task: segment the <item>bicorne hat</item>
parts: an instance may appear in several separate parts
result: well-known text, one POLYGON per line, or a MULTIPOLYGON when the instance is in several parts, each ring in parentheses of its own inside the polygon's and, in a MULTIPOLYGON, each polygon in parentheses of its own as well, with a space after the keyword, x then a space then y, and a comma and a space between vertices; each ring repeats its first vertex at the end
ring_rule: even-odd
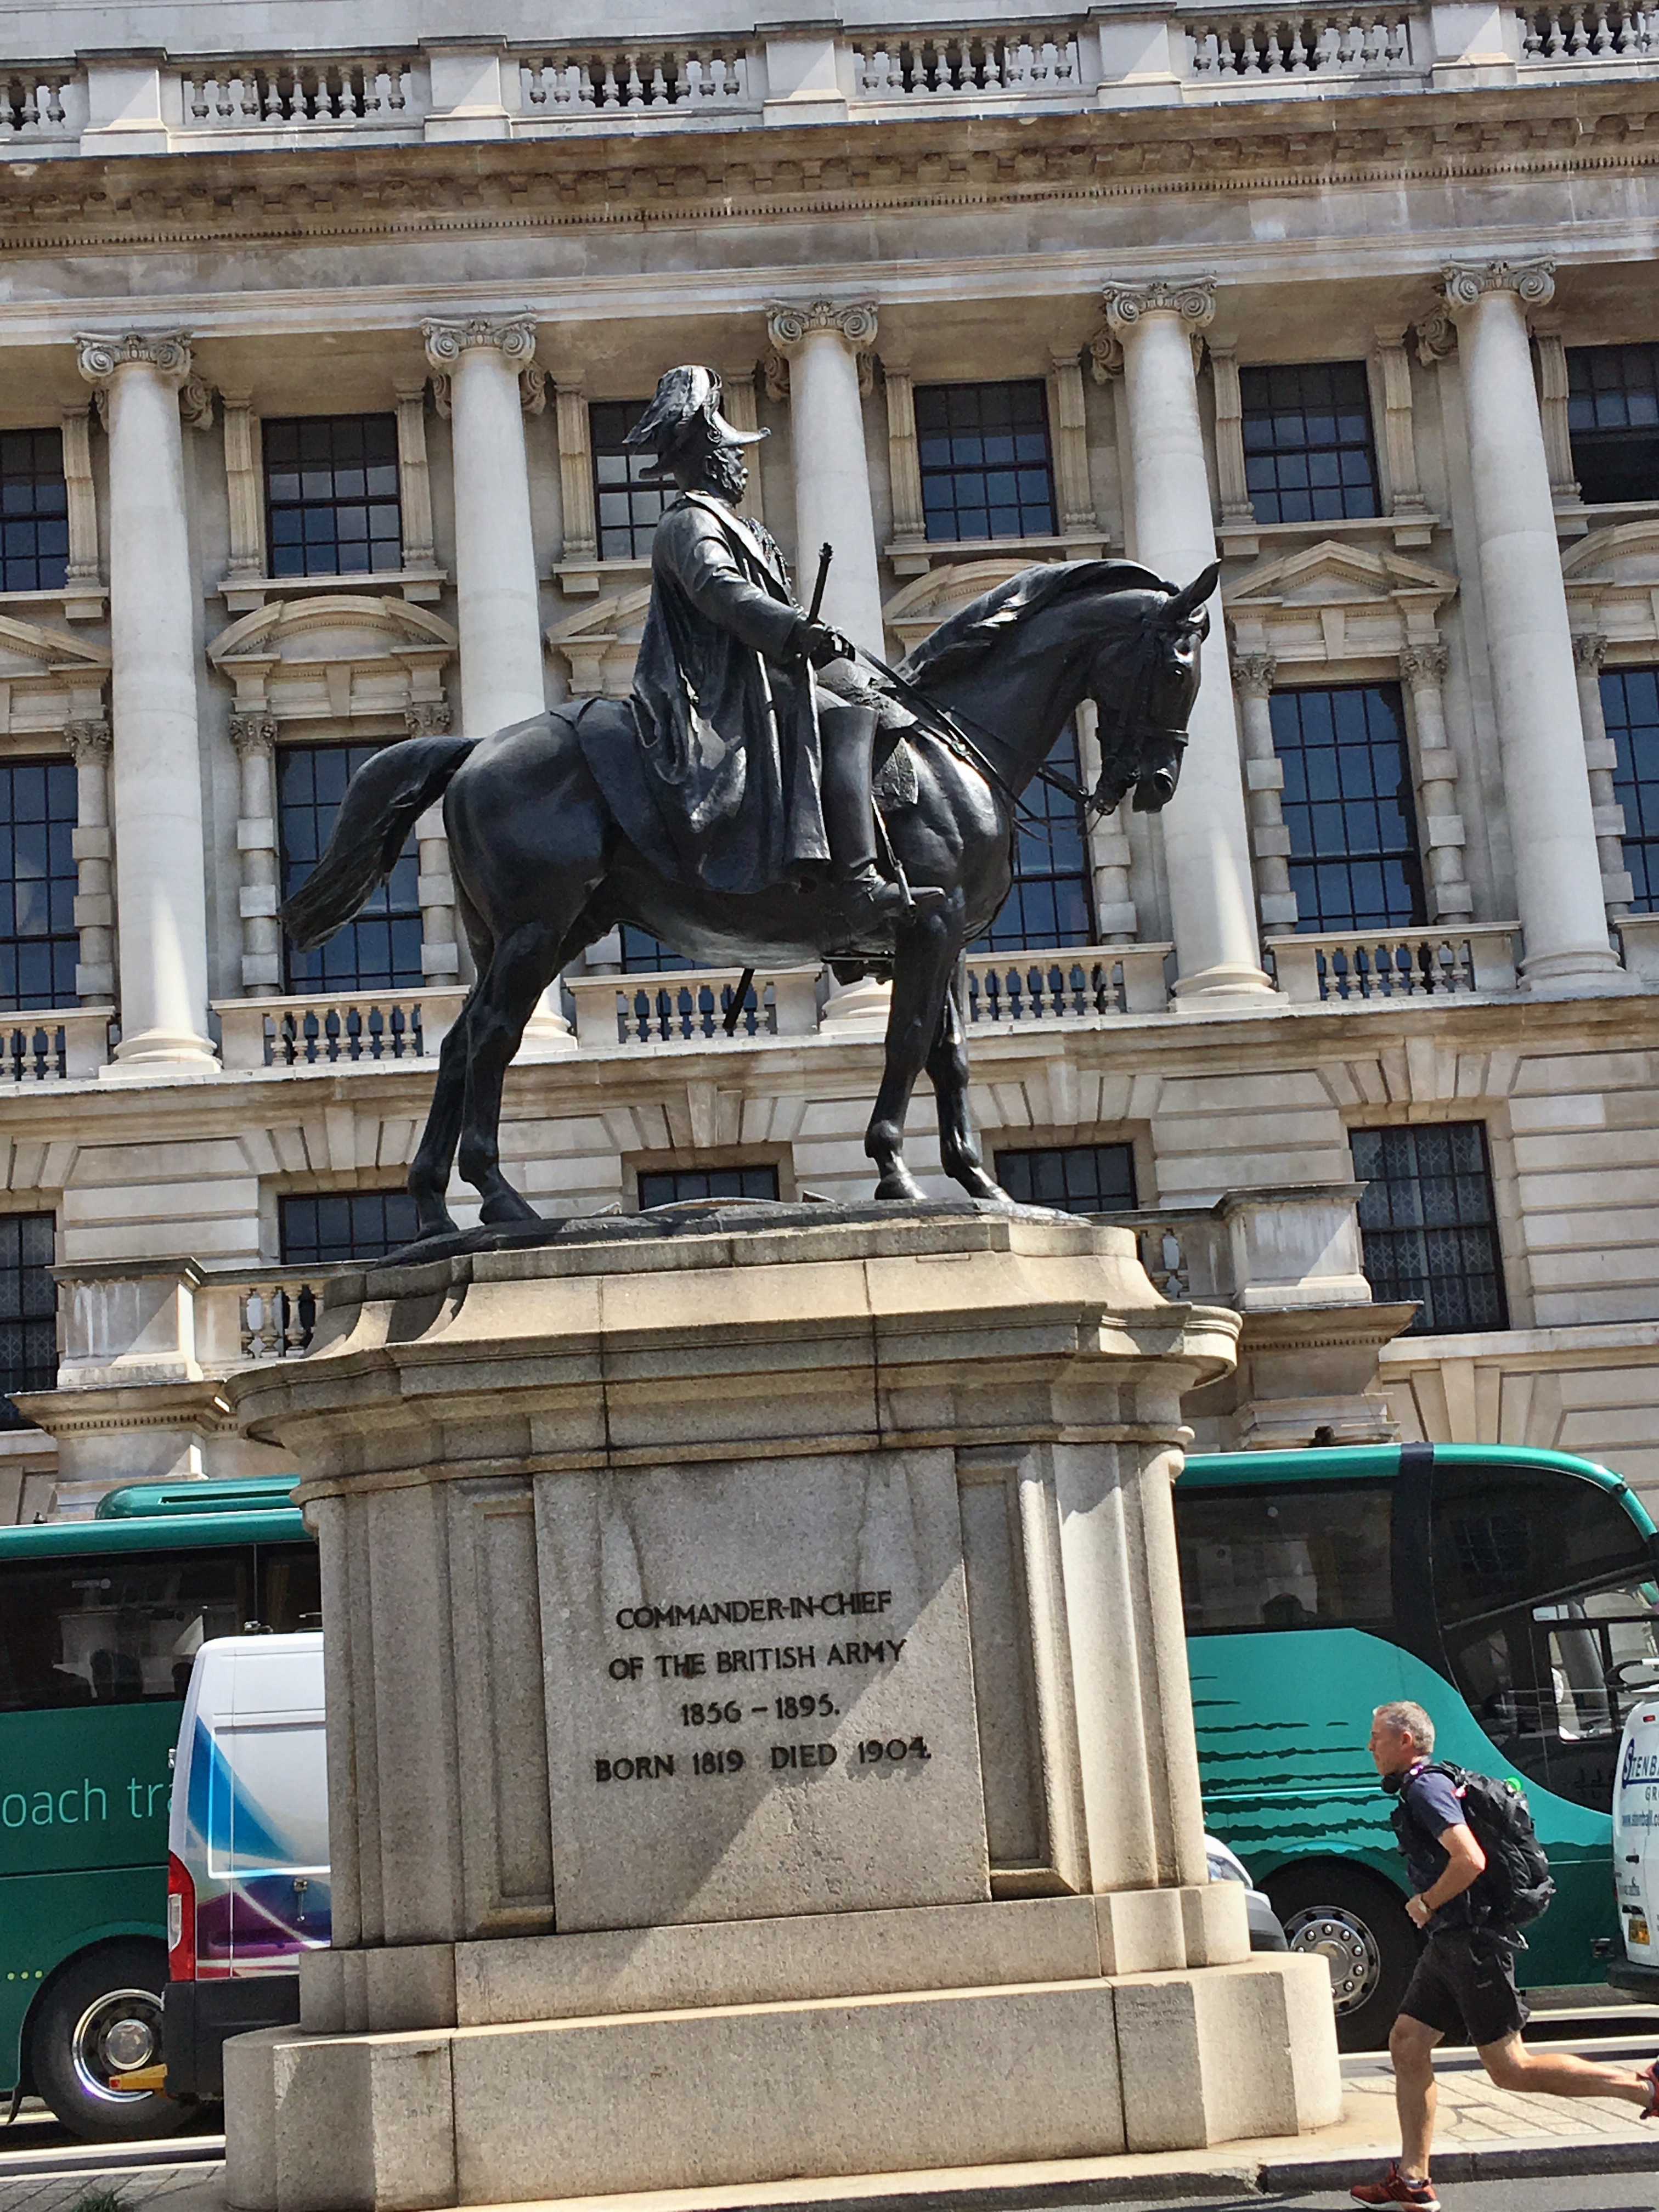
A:
POLYGON ((720 413, 722 386, 719 374, 704 366, 681 365, 664 373, 647 410, 625 435, 626 446, 649 449, 665 463, 691 433, 702 428, 716 444, 748 445, 770 434, 765 429, 739 430, 720 413))

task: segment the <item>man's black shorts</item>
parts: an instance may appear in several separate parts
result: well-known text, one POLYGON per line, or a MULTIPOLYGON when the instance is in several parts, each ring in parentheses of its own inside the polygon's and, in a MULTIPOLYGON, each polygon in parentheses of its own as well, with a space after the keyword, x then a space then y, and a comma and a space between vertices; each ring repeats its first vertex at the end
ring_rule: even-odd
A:
POLYGON ((1430 1936, 1401 2005, 1400 2012, 1454 2039, 1464 2034, 1476 2048, 1503 2040, 1524 2026, 1529 2010, 1516 1990, 1513 1953, 1507 1945, 1454 1928, 1433 1932, 1430 1936))

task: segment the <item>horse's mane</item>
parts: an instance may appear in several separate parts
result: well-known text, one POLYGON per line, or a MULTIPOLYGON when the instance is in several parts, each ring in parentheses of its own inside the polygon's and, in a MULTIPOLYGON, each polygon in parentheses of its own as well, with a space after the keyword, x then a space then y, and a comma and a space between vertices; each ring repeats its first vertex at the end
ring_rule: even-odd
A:
POLYGON ((1030 566, 961 609, 915 647, 900 665, 899 674, 915 684, 971 665, 1006 635, 1059 598, 1089 587, 1108 592, 1146 589, 1170 594, 1176 588, 1147 569, 1132 562, 1094 560, 1030 566))

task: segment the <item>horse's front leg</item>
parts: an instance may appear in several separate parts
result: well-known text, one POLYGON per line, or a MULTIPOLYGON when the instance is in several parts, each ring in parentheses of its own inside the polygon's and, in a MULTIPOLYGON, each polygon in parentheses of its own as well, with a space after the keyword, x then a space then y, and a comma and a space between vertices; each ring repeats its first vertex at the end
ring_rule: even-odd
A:
POLYGON ((955 975, 948 978, 935 1036, 927 1060, 927 1071, 937 1099, 940 1155, 944 1171, 974 1197, 1011 1210, 1014 1202, 986 1171, 979 1143, 968 1112, 969 1065, 966 1036, 955 975))
POLYGON ((876 1198, 884 1200, 914 1200, 924 1195, 903 1161, 904 1126, 911 1097, 939 1029, 942 1006, 963 942, 962 901, 958 892, 944 908, 921 915, 900 931, 896 943, 892 1000, 886 1034, 884 1075, 865 1139, 865 1150, 878 1169, 876 1198))
POLYGON ((478 992, 476 986, 443 1041, 432 1102, 420 1143, 410 1166, 406 1185, 416 1206, 416 1240, 455 1232, 457 1225, 448 1212, 446 1193, 462 1125, 466 1089, 468 1018, 478 992))

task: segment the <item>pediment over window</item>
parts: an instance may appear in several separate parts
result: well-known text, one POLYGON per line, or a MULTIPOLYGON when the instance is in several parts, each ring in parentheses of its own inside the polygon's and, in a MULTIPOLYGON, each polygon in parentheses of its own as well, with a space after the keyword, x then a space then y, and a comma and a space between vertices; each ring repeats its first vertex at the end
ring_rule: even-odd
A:
POLYGON ((443 702, 442 672, 458 647, 457 635, 452 627, 425 608, 391 597, 348 595, 271 602, 237 619, 208 647, 208 659, 236 685, 236 710, 295 721, 406 716, 410 707, 443 702))
POLYGON ((1574 545, 1563 559, 1563 576, 1570 586, 1575 584, 1632 585, 1646 589, 1659 585, 1659 518, 1625 523, 1590 532, 1574 545))
POLYGON ((64 631, 0 615, 0 738, 60 733, 70 721, 102 719, 112 657, 108 648, 64 631))
POLYGON ((547 643, 566 663, 573 696, 627 696, 632 684, 635 659, 651 597, 648 585, 611 597, 548 629, 547 643))
POLYGON ((1637 648, 1644 657, 1650 657, 1659 640, 1659 519, 1627 522, 1591 532, 1572 547, 1563 560, 1563 574, 1574 630, 1602 638, 1619 659, 1618 647, 1637 648))
POLYGON ((1439 609, 1458 592, 1456 577, 1389 550, 1327 540, 1255 568, 1224 589, 1224 602, 1239 653, 1260 653, 1291 663, 1377 662, 1390 659, 1408 646, 1437 642, 1439 609))
POLYGON ((1030 559, 1017 555, 1003 555, 962 563, 941 563, 903 586, 885 602, 883 611, 885 627, 897 640, 906 653, 965 605, 1034 565, 1030 559))

